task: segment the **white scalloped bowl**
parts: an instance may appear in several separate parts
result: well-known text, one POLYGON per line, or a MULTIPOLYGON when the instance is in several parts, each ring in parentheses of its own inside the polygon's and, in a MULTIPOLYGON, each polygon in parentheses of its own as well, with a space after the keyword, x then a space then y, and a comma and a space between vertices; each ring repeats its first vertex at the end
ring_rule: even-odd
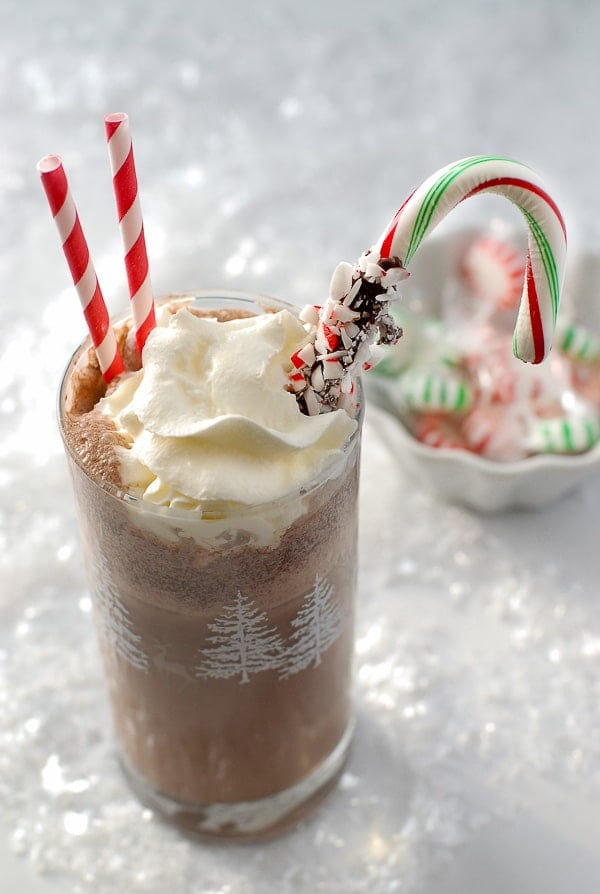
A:
MULTIPOLYGON (((537 509, 557 500, 600 473, 600 443, 585 453, 574 455, 541 454, 513 462, 492 461, 465 450, 436 448, 423 444, 413 437, 403 422, 386 391, 389 386, 375 374, 364 376, 370 401, 386 412, 394 423, 387 432, 399 461, 408 473, 443 500, 464 505, 481 512, 497 512, 515 508, 537 509)), ((424 244, 411 264, 411 276, 403 290, 403 304, 418 313, 435 314, 444 281, 456 264, 456 259, 477 231, 464 229, 424 244)), ((600 331, 599 310, 591 304, 600 286, 600 256, 576 252, 569 259, 563 299, 575 318, 600 331)))

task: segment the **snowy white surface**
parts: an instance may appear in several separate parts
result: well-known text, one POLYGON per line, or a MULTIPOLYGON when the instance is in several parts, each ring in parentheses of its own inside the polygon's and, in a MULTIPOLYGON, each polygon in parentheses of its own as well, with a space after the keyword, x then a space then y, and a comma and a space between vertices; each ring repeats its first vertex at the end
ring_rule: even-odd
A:
MULTIPOLYGON (((597 250, 600 244, 597 88, 600 77, 600 7, 582 0, 489 0, 300 3, 184 2, 27 3, 4 0, 0 33, 0 232, 0 858, 1 894, 137 891, 212 894, 407 892, 414 894, 596 893, 600 874, 600 738, 599 479, 543 512, 482 516, 435 502, 401 468, 393 423, 372 407, 367 415, 363 461, 361 562, 357 654, 358 725, 354 750, 341 784, 312 820, 276 843, 253 847, 193 845, 157 823, 129 794, 115 765, 67 474, 54 421, 54 400, 60 372, 83 332, 81 315, 35 171, 37 158, 51 151, 62 154, 107 300, 115 312, 127 304, 102 120, 106 112, 125 110, 130 114, 155 291, 222 285, 271 293, 300 304, 321 299, 338 260, 354 260, 378 235, 406 194, 437 167, 461 156, 483 152, 507 154, 538 168, 564 210, 573 243, 597 250)), ((449 227, 500 214, 520 226, 518 215, 499 200, 472 200, 454 214, 449 227)))

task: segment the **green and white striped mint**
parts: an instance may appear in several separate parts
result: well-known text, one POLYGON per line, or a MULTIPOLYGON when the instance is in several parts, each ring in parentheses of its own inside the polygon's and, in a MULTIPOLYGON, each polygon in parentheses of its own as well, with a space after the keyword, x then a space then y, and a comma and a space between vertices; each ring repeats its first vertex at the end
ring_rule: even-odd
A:
POLYGON ((585 452, 595 446, 600 440, 600 418, 592 414, 568 417, 558 417, 542 419, 538 418, 532 421, 526 444, 528 450, 532 453, 572 454, 585 452))
POLYGON ((467 411, 473 405, 474 397, 473 389, 469 382, 454 372, 443 368, 411 368, 404 373, 398 381, 399 393, 405 406, 411 410, 443 412, 451 413, 467 411))
POLYGON ((600 358, 600 339, 583 326, 559 321, 556 328, 556 347, 565 355, 572 359, 587 362, 592 362, 600 358))

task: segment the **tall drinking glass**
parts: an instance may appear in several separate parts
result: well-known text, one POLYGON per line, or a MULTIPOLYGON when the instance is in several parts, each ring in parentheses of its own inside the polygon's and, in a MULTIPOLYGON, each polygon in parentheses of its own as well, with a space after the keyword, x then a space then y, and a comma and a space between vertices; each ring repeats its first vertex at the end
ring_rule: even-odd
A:
MULTIPOLYGON (((77 398, 76 380, 91 347, 87 340, 73 356, 60 387, 59 421, 72 478, 98 638, 108 686, 120 759, 126 776, 141 800, 188 831, 214 836, 247 837, 274 833, 296 821, 332 786, 346 759, 353 728, 352 690, 353 626, 357 547, 357 499, 362 411, 355 431, 336 458, 321 474, 276 501, 254 505, 214 503, 200 511, 157 506, 128 494, 112 474, 93 473, 88 452, 101 449, 77 398)), ((276 300, 229 292, 197 295, 190 305, 203 312, 239 316, 292 308, 276 300)))

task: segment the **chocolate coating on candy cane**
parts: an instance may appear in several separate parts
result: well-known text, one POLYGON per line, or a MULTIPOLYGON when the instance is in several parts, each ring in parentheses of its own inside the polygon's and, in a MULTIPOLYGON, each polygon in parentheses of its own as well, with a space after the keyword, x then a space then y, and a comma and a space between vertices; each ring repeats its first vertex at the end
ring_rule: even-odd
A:
POLYGON ((302 412, 312 416, 339 408, 353 408, 353 378, 377 363, 376 344, 387 345, 397 343, 403 332, 388 312, 389 300, 396 297, 397 284, 408 276, 399 259, 394 257, 382 259, 371 249, 361 256, 356 267, 342 262, 335 270, 331 281, 329 297, 322 307, 310 306, 303 309, 300 316, 311 329, 311 343, 314 347, 314 355, 304 349, 292 358, 295 368, 290 380, 302 412))

